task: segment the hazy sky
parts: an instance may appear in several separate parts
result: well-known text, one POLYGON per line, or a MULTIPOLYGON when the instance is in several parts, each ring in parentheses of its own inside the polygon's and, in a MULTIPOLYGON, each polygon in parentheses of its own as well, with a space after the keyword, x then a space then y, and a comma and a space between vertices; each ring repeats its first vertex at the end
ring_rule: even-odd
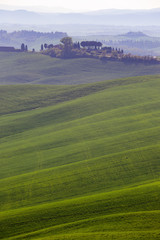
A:
POLYGON ((0 0, 0 5, 8 5, 13 8, 13 6, 22 7, 24 8, 28 6, 29 7, 33 6, 35 10, 36 5, 37 7, 44 6, 47 8, 64 8, 81 11, 82 10, 87 10, 108 9, 112 8, 123 9, 145 9, 156 8, 160 8, 160 0, 100 0, 96 1, 92 0, 81 0, 77 1, 73 0, 57 0, 59 1, 51 0, 0 0))

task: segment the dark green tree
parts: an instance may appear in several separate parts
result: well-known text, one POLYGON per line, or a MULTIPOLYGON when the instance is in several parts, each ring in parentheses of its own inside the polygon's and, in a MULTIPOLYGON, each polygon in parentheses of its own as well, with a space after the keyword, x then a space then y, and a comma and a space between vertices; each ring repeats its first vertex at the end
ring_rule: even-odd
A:
POLYGON ((41 44, 41 51, 45 50, 44 49, 43 44, 41 44))
POLYGON ((48 47, 49 49, 55 47, 53 46, 55 45, 52 44, 48 45, 48 47))
POLYGON ((45 42, 44 47, 45 49, 49 47, 48 46, 45 42))
POLYGON ((25 51, 25 44, 23 42, 21 45, 21 51, 25 51))
POLYGON ((78 41, 77 46, 77 48, 80 49, 80 43, 78 41))
POLYGON ((97 42, 98 49, 99 48, 101 48, 103 44, 101 42, 97 42))
POLYGON ((88 49, 92 49, 93 48, 97 49, 98 46, 98 48, 102 47, 102 43, 101 42, 93 41, 82 41, 81 44, 82 47, 87 47, 88 49))
POLYGON ((82 41, 81 44, 82 47, 86 47, 86 41, 82 41))
POLYGON ((65 37, 61 39, 60 42, 63 43, 62 57, 67 58, 73 57, 72 56, 72 54, 73 42, 71 37, 65 37))

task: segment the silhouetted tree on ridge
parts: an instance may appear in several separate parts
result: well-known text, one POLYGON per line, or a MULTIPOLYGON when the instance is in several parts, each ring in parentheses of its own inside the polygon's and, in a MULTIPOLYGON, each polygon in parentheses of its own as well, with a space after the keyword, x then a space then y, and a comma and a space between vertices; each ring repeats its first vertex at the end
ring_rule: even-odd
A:
POLYGON ((70 58, 72 55, 73 42, 71 37, 65 37, 63 38, 59 41, 63 44, 62 57, 66 58, 70 58))

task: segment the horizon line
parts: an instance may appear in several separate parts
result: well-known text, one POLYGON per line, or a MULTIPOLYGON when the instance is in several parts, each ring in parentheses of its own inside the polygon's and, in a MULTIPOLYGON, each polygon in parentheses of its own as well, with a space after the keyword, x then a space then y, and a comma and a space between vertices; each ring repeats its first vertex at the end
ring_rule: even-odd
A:
POLYGON ((8 5, 0 4, 0 10, 9 11, 24 11, 40 13, 86 13, 104 11, 115 11, 113 10, 122 11, 145 11, 160 10, 160 7, 154 8, 137 8, 133 9, 125 8, 111 8, 95 9, 89 10, 91 9, 77 10, 69 9, 61 7, 53 7, 49 8, 48 6, 38 5, 40 6, 12 6, 8 5), (42 8, 41 10, 39 9, 37 8, 42 8), (43 7, 44 9, 44 11, 42 11, 43 7), (6 6, 5 8, 2 6, 6 6), (9 7, 8 9, 6 8, 9 7), (48 12, 47 10, 48 8, 48 12), (49 10, 50 8, 50 12, 49 10), (31 10, 32 9, 34 10, 31 10))

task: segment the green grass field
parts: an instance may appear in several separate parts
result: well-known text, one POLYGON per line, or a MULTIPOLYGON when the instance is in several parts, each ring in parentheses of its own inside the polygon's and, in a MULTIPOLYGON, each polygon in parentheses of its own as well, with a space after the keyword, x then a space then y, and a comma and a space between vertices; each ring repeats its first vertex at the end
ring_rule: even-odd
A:
POLYGON ((134 77, 88 84, 67 86, 33 85, 0 86, 0 96, 1 100, 0 111, 0 197, 0 238, 6 240, 26 239, 35 240, 103 240, 160 240, 160 234, 160 111, 160 76, 154 76, 134 77))
POLYGON ((63 85, 70 84, 68 85, 90 83, 100 81, 136 76, 151 75, 155 75, 160 74, 160 64, 156 65, 148 65, 131 63, 115 62, 110 61, 106 62, 103 62, 97 59, 84 58, 80 59, 69 59, 65 60, 61 59, 53 58, 40 54, 36 53, 4 53, 0 52, 0 85, 5 84, 46 84, 63 85))

